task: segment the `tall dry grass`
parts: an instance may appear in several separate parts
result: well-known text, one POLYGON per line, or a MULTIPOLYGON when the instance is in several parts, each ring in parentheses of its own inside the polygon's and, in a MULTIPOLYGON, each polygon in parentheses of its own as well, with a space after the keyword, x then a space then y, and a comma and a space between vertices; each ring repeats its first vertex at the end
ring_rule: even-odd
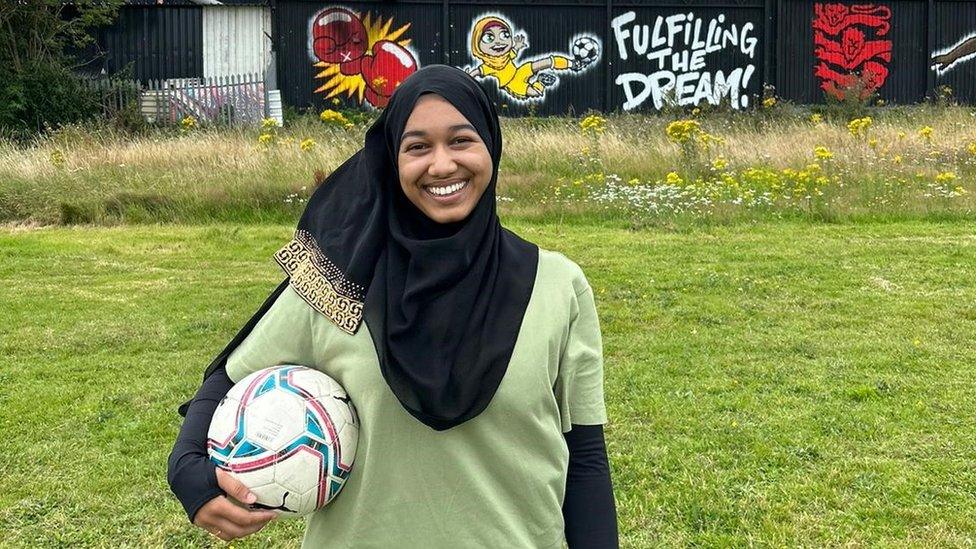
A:
MULTIPOLYGON (((328 173, 360 147, 365 129, 362 125, 349 130, 332 127, 308 117, 279 130, 277 143, 266 147, 257 142, 258 130, 198 129, 182 134, 169 130, 134 136, 99 127, 68 127, 26 145, 0 141, 0 221, 30 221, 44 223, 239 220, 292 220, 302 208, 299 199, 312 189, 316 169, 328 173), (298 143, 310 137, 317 145, 305 152, 298 143)), ((845 120, 811 123, 809 109, 785 105, 782 109, 749 113, 712 113, 698 117, 704 129, 725 141, 712 148, 696 168, 666 136, 664 129, 673 118, 665 116, 621 115, 610 117, 596 148, 605 170, 627 181, 635 178, 648 183, 663 181, 669 172, 703 171, 709 159, 722 155, 733 169, 798 167, 811 162, 813 148, 824 145, 834 153, 833 166, 852 189, 863 183, 868 189, 924 172, 929 176, 940 170, 954 170, 962 187, 973 191, 976 162, 967 156, 967 146, 976 140, 976 114, 971 108, 926 106, 888 107, 874 111, 870 136, 879 143, 874 147, 849 135, 845 120), (933 127, 931 141, 917 135, 922 126, 933 127)), ((550 208, 544 199, 558 179, 577 177, 582 169, 581 150, 594 143, 580 132, 578 118, 503 118, 504 152, 498 193, 510 200, 499 204, 504 215, 545 215, 550 208)), ((971 196, 952 207, 965 212, 972 205, 971 196)), ((576 209, 587 212, 587 204, 576 209)))

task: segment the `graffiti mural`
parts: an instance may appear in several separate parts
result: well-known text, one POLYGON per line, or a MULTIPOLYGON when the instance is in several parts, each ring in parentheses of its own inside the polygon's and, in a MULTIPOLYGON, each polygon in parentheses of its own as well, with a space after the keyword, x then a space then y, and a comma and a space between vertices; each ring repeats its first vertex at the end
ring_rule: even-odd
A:
POLYGON ((393 29, 393 17, 384 21, 379 15, 374 20, 371 13, 361 14, 343 7, 328 7, 318 12, 311 18, 309 26, 309 51, 315 67, 321 69, 314 78, 325 80, 313 93, 324 93, 327 100, 345 93, 346 98, 355 98, 359 103, 378 108, 386 106, 393 92, 406 77, 418 70, 418 57, 410 48, 411 40, 403 37, 410 27, 408 23, 393 29))
POLYGON ((931 67, 941 76, 959 64, 976 58, 976 32, 972 32, 951 46, 932 52, 931 57, 931 67))
POLYGON ((815 57, 818 62, 814 71, 822 89, 829 95, 839 99, 843 98, 843 90, 852 86, 859 73, 864 82, 861 92, 862 99, 869 96, 883 85, 889 74, 887 63, 891 62, 892 40, 877 39, 886 35, 890 29, 891 9, 884 5, 864 4, 814 3, 815 17, 813 21, 815 57))
POLYGON ((469 32, 469 54, 475 61, 475 65, 462 68, 472 76, 479 79, 490 77, 496 81, 499 89, 518 102, 525 102, 544 99, 546 92, 558 86, 559 79, 553 72, 581 73, 599 61, 602 49, 600 41, 596 36, 584 34, 576 35, 570 42, 571 54, 551 52, 534 55, 531 60, 521 60, 522 52, 529 48, 528 40, 524 32, 516 32, 513 24, 502 15, 488 14, 475 19, 469 32))
POLYGON ((656 16, 651 24, 638 23, 636 11, 627 11, 612 19, 611 24, 620 62, 624 62, 631 58, 646 58, 650 65, 650 72, 626 72, 616 76, 615 83, 621 87, 624 95, 623 110, 631 110, 641 106, 650 97, 655 109, 661 109, 669 97, 679 105, 696 105, 705 101, 717 105, 726 96, 733 108, 746 108, 749 104, 749 95, 743 92, 750 86, 756 67, 757 46, 756 27, 753 23, 727 23, 725 14, 721 13, 707 19, 690 12, 656 16), (731 64, 723 68, 709 67, 709 62, 731 64))

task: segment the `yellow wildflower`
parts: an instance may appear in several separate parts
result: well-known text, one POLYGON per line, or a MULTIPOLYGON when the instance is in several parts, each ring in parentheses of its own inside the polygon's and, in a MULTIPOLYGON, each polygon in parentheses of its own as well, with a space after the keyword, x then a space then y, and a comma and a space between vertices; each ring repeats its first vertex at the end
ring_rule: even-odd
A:
POLYGON ((587 135, 594 134, 592 135, 602 134, 606 128, 606 119, 598 115, 589 115, 581 120, 580 125, 581 131, 583 135, 587 135))
POLYGON ((307 152, 311 150, 316 146, 316 142, 311 138, 306 138, 301 141, 299 146, 301 150, 307 152))
POLYGON ((273 129, 278 127, 278 123, 276 119, 272 118, 264 118, 262 121, 262 128, 266 130, 273 129))
POLYGON ((974 141, 968 145, 967 149, 971 155, 976 156, 976 141, 974 141))
POLYGON ((872 120, 871 117, 864 117, 851 120, 848 124, 848 129, 851 135, 855 137, 860 137, 865 135, 872 124, 872 120))
POLYGON ((262 133, 258 138, 258 142, 262 145, 268 145, 272 143, 274 138, 271 134, 266 133, 262 133))
POLYGON ((193 116, 187 115, 180 122, 181 129, 184 131, 188 131, 194 129, 197 125, 197 121, 193 116))
POLYGON ((692 110, 692 114, 693 116, 697 116, 701 111, 701 109, 697 107, 696 107, 692 110))
POLYGON ((682 178, 675 172, 671 170, 666 176, 666 180, 667 184, 672 185, 681 185, 683 182, 682 178))
POLYGON ((944 183, 950 182, 956 180, 956 174, 952 172, 942 172, 937 174, 935 178, 937 182, 944 183))
POLYGON ((954 189, 954 194, 957 196, 961 196, 968 193, 967 192, 962 186, 956 186, 954 189))
POLYGON ((932 127, 928 126, 924 126, 917 132, 921 137, 927 140, 930 140, 934 131, 932 127))
POLYGON ((335 111, 331 109, 325 109, 320 115, 320 119, 324 122, 344 126, 349 122, 342 113, 335 111))
POLYGON ((332 105, 337 106, 341 104, 341 100, 337 97, 336 97, 332 99, 332 105))
POLYGON ((810 122, 814 124, 818 124, 822 122, 822 115, 818 113, 815 113, 810 116, 810 122))
POLYGON ((724 156, 720 155, 714 159, 712 163, 712 167, 716 170, 723 170, 727 167, 728 163, 724 156))
POLYGON ((776 103, 776 101, 775 97, 769 97, 765 99, 764 99, 762 103, 763 107, 765 108, 769 108, 773 107, 776 103))
POLYGON ((894 164, 901 164, 903 159, 901 155, 895 155, 892 160, 894 164))
POLYGON ((666 134, 669 140, 678 143, 684 143, 700 132, 700 123, 695 120, 685 119, 687 120, 678 120, 670 123, 666 128, 666 134))
POLYGON ((50 160, 52 164, 56 167, 62 167, 65 163, 65 157, 63 152, 59 149, 56 149, 51 152, 50 156, 50 160))
POLYGON ((638 178, 633 178, 627 182, 631 186, 635 186, 639 184, 640 183, 638 178))
POLYGON ((829 160, 833 157, 833 153, 824 146, 817 146, 814 150, 814 154, 817 159, 825 160, 829 160))
POLYGON ((874 148, 876 148, 878 144, 878 142, 876 138, 871 138, 868 142, 869 147, 874 148))
POLYGON ((897 134, 897 139, 902 140, 906 137, 906 132, 902 131, 899 131, 897 134))

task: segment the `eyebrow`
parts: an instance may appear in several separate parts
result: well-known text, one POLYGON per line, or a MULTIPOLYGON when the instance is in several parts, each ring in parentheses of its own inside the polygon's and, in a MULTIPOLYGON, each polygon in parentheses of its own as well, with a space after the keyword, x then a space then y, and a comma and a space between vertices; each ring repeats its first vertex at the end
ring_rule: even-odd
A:
MULTIPOLYGON (((427 132, 420 130, 411 130, 413 131, 404 132, 401 137, 401 141, 413 136, 418 136, 423 137, 427 135, 427 132)), ((468 124, 459 124, 450 127, 449 130, 453 132, 454 131, 458 131, 464 129, 468 129, 477 132, 477 131, 472 125, 468 124)))

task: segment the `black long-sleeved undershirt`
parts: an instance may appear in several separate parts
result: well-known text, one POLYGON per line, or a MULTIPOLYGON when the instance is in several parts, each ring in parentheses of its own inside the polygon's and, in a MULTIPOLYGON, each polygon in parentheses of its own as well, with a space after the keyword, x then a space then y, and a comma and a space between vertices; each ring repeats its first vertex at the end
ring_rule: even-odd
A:
MULTIPOLYGON (((565 437, 569 451, 569 462, 566 492, 562 510, 565 523, 565 536, 571 549, 613 549, 618 547, 618 533, 614 500, 602 425, 574 425, 565 437)), ((209 500, 223 494, 217 483, 214 464, 208 460, 206 446, 207 434, 214 410, 233 385, 224 367, 219 367, 205 380, 187 409, 186 417, 169 458, 168 467, 168 480, 171 488, 192 521, 200 508, 209 500)))

